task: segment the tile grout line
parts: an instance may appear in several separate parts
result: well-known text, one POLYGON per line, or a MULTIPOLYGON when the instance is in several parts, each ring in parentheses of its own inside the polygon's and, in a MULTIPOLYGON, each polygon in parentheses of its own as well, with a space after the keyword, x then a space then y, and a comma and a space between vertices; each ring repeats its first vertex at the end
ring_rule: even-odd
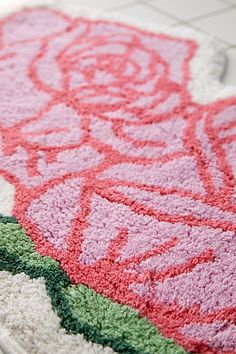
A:
POLYGON ((139 3, 142 4, 146 5, 149 9, 153 10, 158 13, 158 12, 170 18, 171 19, 175 20, 179 22, 181 21, 181 19, 161 9, 160 9, 153 5, 142 0, 139 0, 139 3))
MULTIPOLYGON (((166 15, 170 16, 175 19, 181 20, 186 22, 187 21, 191 23, 193 21, 195 21, 203 19, 210 17, 212 17, 218 14, 226 12, 232 9, 236 8, 236 5, 230 4, 232 5, 229 5, 225 8, 213 11, 213 12, 206 13, 206 14, 194 17, 191 17, 185 20, 175 16, 162 9, 158 8, 157 5, 154 5, 150 3, 149 3, 146 5, 161 12, 166 15)), ((139 0, 141 1, 143 0, 139 0)))
POLYGON ((131 8, 140 3, 139 2, 138 0, 133 0, 132 2, 132 0, 129 2, 127 2, 127 4, 120 5, 106 9, 106 12, 117 11, 124 9, 131 8))
POLYGON ((236 5, 232 5, 232 4, 227 7, 222 9, 216 10, 207 14, 192 18, 191 18, 187 20, 191 22, 197 21, 199 20, 208 18, 213 17, 219 14, 228 12, 229 11, 236 8, 236 5))

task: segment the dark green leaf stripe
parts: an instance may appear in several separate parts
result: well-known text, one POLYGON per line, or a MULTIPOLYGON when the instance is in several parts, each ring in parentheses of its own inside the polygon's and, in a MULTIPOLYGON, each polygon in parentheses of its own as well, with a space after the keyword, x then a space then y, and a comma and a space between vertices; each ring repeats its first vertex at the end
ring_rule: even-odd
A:
POLYGON ((32 242, 14 218, 0 216, 0 270, 7 270, 14 274, 24 272, 31 278, 44 277, 47 291, 50 296, 53 308, 61 319, 61 325, 69 332, 74 334, 79 333, 83 333, 86 339, 100 344, 109 346, 119 353, 154 354, 182 354, 186 353, 183 348, 177 345, 173 340, 164 338, 148 320, 139 316, 138 312, 129 307, 115 303, 83 285, 71 285, 67 276, 56 261, 49 257, 42 257, 35 250, 32 242))

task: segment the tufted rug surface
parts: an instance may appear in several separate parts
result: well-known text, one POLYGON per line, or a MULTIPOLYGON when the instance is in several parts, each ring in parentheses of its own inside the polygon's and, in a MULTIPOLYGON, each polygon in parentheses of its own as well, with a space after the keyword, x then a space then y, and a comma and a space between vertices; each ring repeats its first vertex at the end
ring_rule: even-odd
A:
POLYGON ((164 31, 153 28, 148 30, 119 21, 86 17, 69 8, 68 3, 59 0, 57 4, 9 10, 0 23, 0 302, 0 350, 8 354, 85 353, 182 354, 187 353, 236 354, 236 89, 223 87, 217 79, 223 64, 213 44, 199 34, 180 30, 164 31))

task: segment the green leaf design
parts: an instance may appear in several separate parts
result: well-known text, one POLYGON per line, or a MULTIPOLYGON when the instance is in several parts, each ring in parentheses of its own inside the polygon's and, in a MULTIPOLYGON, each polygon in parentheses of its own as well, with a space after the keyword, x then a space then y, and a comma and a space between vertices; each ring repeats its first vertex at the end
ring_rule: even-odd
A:
POLYGON ((9 217, 0 216, 0 270, 7 270, 14 274, 24 272, 31 278, 44 277, 47 291, 50 297, 53 308, 61 319, 61 325, 69 332, 74 334, 83 333, 86 339, 100 344, 109 346, 119 353, 154 354, 185 354, 185 350, 178 345, 171 339, 164 338, 154 326, 145 318, 140 317, 139 313, 130 307, 116 303, 110 299, 98 294, 93 290, 83 285, 72 285, 68 277, 60 267, 58 262, 47 256, 42 256, 37 253, 32 242, 18 223, 16 219, 9 217))

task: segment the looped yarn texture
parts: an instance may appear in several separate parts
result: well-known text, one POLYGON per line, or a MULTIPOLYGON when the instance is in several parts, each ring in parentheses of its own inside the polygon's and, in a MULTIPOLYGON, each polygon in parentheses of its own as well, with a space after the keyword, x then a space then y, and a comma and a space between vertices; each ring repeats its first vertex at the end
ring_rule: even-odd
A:
POLYGON ((58 262, 73 284, 83 284, 115 302, 131 306, 150 321, 166 337, 172 338, 189 352, 206 353, 235 353, 236 347, 235 307, 236 303, 235 235, 236 229, 236 191, 235 187, 236 167, 236 96, 205 105, 193 102, 188 86, 191 79, 189 66, 197 48, 197 42, 162 34, 154 34, 119 23, 81 18, 71 19, 61 13, 44 8, 21 11, 8 17, 1 22, 0 79, 0 173, 15 189, 13 214, 34 243, 36 251, 42 256, 49 256, 58 262))

